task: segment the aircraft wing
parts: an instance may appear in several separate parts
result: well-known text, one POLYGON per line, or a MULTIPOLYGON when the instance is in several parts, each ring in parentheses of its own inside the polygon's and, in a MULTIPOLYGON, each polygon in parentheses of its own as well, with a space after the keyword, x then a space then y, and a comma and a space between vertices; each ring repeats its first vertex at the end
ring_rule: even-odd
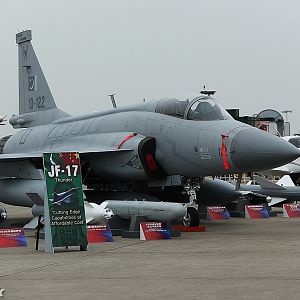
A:
MULTIPOLYGON (((34 152, 30 153, 16 153, 4 154, 0 154, 0 163, 5 161, 26 160, 38 159, 43 157, 43 152, 34 152)), ((56 148, 52 151, 56 153, 63 152, 78 152, 81 154, 103 153, 113 152, 117 152, 132 151, 131 149, 127 149, 105 148, 89 148, 85 150, 75 149, 60 149, 56 148)), ((45 151, 47 152, 45 153, 49 152, 51 151, 45 151)))
MULTIPOLYGON (((35 152, 31 153, 20 153, 0 154, 0 178, 11 177, 15 177, 37 179, 43 179, 43 174, 36 168, 35 164, 37 161, 40 165, 42 162, 43 152, 35 152)), ((90 155, 95 155, 103 153, 115 152, 116 153, 131 151, 133 150, 128 149, 120 149, 106 148, 108 149, 100 148, 89 148, 86 150, 70 149, 56 149, 52 152, 79 152, 82 157, 90 155)))
POLYGON ((43 153, 13 153, 11 154, 1 154, 0 157, 0 162, 6 161, 19 160, 28 160, 32 159, 41 158, 43 157, 43 153))

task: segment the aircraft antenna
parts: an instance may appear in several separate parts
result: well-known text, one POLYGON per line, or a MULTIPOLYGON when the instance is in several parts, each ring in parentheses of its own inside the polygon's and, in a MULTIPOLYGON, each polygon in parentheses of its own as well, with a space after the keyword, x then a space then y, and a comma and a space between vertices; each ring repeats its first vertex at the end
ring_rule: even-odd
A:
POLYGON ((116 101, 115 102, 115 97, 113 97, 117 94, 109 94, 113 107, 113 108, 117 108, 116 101))
POLYGON ((217 90, 206 90, 206 86, 204 84, 203 89, 200 93, 206 95, 210 97, 214 95, 216 91, 217 90))

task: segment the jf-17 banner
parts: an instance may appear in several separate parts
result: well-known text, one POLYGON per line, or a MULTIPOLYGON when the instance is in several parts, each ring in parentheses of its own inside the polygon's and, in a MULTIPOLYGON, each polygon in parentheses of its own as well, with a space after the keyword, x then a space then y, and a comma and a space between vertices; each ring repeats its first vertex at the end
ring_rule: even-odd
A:
MULTIPOLYGON (((81 172, 79 154, 75 152, 68 152, 64 153, 45 153, 43 157, 44 161, 44 170, 46 182, 48 200, 45 206, 45 211, 48 205, 50 227, 52 240, 52 247, 76 246, 80 246, 80 249, 86 249, 88 243, 87 238, 86 222, 83 197, 81 172)), ((45 221, 47 219, 45 214, 45 221)))

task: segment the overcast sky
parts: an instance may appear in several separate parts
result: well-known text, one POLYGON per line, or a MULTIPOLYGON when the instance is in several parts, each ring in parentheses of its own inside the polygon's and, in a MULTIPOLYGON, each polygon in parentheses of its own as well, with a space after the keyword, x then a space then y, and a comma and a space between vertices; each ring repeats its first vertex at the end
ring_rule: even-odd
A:
MULTIPOLYGON (((107 94, 116 93, 116 99, 119 106, 141 102, 143 98, 149 99, 153 98, 200 91, 204 84, 209 88, 217 90, 216 97, 225 108, 240 108, 241 115, 251 115, 267 108, 271 108, 280 111, 288 109, 294 111, 289 116, 293 133, 300 132, 299 84, 300 78, 300 1, 226 0, 215 1, 189 0, 88 0, 84 1, 58 0, 45 1, 37 0, 0 0, 0 37, 1 41, 0 78, 0 115, 18 114, 17 48, 15 44, 15 34, 20 30, 31 29, 33 34, 33 44, 58 107, 74 115, 82 113, 110 108, 111 104, 107 94)), ((0 137, 12 131, 11 125, 0 126, 0 137)))

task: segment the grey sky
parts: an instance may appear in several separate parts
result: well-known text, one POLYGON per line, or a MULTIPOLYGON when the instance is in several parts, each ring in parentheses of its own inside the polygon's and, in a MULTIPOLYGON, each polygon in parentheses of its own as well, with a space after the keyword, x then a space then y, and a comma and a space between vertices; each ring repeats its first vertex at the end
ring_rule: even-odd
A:
MULTIPOLYGON (((265 108, 272 108, 278 110, 290 109, 294 112, 290 116, 293 133, 300 131, 299 85, 300 75, 300 20, 299 15, 300 1, 254 0, 249 1, 231 0, 221 1, 181 0, 112 0, 108 1, 96 0, 78 1, 0 0, 0 36, 1 40, 0 97, 0 115, 18 113, 17 47, 15 45, 15 35, 18 30, 33 29, 33 44, 57 104, 63 110, 75 115, 85 112, 110 108, 109 93, 117 93, 116 99, 119 106, 163 96, 200 91, 203 85, 217 90, 216 98, 227 108, 240 108, 242 115, 256 113, 265 108)), ((8 125, 0 127, 0 137, 12 131, 8 125)))

